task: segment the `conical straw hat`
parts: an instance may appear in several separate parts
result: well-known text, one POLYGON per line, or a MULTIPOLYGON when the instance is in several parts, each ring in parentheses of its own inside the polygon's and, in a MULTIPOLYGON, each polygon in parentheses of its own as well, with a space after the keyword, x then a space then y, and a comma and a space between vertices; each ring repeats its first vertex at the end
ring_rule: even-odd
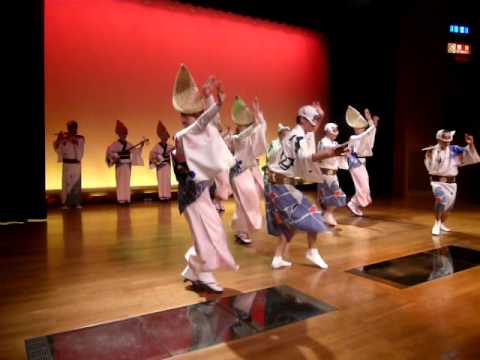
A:
POLYGON ((349 126, 353 128, 364 128, 368 126, 368 123, 366 119, 362 116, 360 112, 351 106, 349 105, 346 112, 346 121, 349 126))
POLYGON ((246 126, 252 124, 254 121, 254 117, 251 111, 242 99, 238 96, 236 96, 234 101, 232 105, 231 114, 233 122, 237 125, 246 126))
POLYGON ((119 120, 117 120, 116 123, 115 129, 115 133, 120 136, 120 135, 127 134, 128 134, 128 130, 126 126, 119 120))
POLYGON ((174 85, 172 101, 174 109, 179 112, 186 114, 195 114, 204 111, 204 104, 202 96, 192 76, 187 67, 182 63, 178 72, 174 85))
POLYGON ((168 132, 168 131, 164 125, 161 120, 159 120, 157 125, 157 129, 156 129, 158 137, 163 140, 167 140, 170 136, 168 132))

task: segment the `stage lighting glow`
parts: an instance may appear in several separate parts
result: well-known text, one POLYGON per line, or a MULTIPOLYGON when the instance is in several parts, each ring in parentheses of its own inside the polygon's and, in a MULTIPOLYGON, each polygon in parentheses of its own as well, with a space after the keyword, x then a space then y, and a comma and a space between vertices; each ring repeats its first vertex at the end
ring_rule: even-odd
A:
MULTIPOLYGON (((131 185, 134 189, 157 186, 156 170, 148 168, 148 155, 157 140, 155 133, 158 120, 162 120, 172 136, 181 129, 180 117, 172 107, 172 86, 180 63, 187 63, 199 87, 212 73, 224 82, 228 102, 222 107, 221 116, 225 126, 231 124, 230 115, 231 100, 238 94, 249 103, 258 95, 268 122, 268 140, 276 138, 276 122, 281 121, 293 125, 298 106, 316 99, 329 104, 329 57, 328 40, 325 35, 305 29, 168 1, 151 1, 147 7, 140 1, 96 0, 67 1, 63 0, 45 0, 45 124, 46 190, 57 190, 61 188, 62 164, 58 162, 53 146, 58 131, 65 128, 65 121, 74 118, 79 122, 79 133, 85 136, 85 153, 82 163, 82 188, 104 192, 115 187, 115 169, 106 167, 105 154, 107 146, 117 139, 114 131, 116 118, 122 120, 129 129, 128 140, 135 144, 144 136, 154 140, 142 150, 145 166, 132 167, 131 185)), ((172 184, 177 183, 172 171, 172 184)))

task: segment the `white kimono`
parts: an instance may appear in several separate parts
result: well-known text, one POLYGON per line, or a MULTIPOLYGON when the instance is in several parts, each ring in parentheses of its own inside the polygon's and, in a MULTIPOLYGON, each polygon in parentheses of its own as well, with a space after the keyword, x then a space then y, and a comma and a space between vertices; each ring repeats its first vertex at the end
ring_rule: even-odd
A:
MULTIPOLYGON (((330 158, 324 159, 319 162, 320 167, 324 173, 322 181, 318 183, 317 193, 318 197, 318 202, 320 203, 325 207, 342 207, 346 205, 346 195, 340 187, 336 171, 339 169, 348 169, 347 160, 345 156, 336 156, 330 158), (328 170, 336 172, 328 175, 328 170)), ((321 139, 318 145, 318 151, 333 148, 334 148, 339 144, 335 141, 333 141, 327 137, 321 139)))
POLYGON ((176 134, 176 139, 181 145, 184 151, 187 164, 190 170, 195 174, 194 181, 198 182, 206 180, 213 180, 218 173, 222 171, 228 170, 235 164, 235 160, 218 130, 214 125, 210 123, 212 119, 212 114, 218 113, 218 105, 212 104, 194 123, 176 134))
POLYGON ((282 147, 279 139, 277 138, 278 139, 274 139, 270 145, 267 150, 267 165, 271 163, 277 163, 279 160, 281 155, 282 147))
POLYGON ((149 152, 149 166, 156 169, 158 186, 158 195, 160 200, 166 200, 171 198, 171 170, 170 153, 173 149, 173 145, 159 143, 149 152))
POLYGON ((188 180, 193 177, 192 181, 179 182, 179 191, 178 200, 185 203, 179 205, 185 215, 191 230, 194 246, 187 251, 185 257, 190 267, 197 272, 209 272, 222 269, 239 269, 228 247, 227 236, 221 219, 209 195, 209 187, 201 185, 207 181, 213 181, 216 175, 229 169, 235 164, 235 160, 218 130, 211 122, 220 109, 210 97, 208 109, 201 114, 193 124, 178 132, 175 137, 177 145, 174 155, 177 163, 186 162, 189 170, 188 180))
POLYGON ((373 149, 375 140, 376 132, 376 127, 372 122, 367 130, 360 134, 356 135, 351 135, 349 141, 349 147, 352 153, 356 154, 360 161, 364 164, 366 163, 366 157, 370 157, 373 156, 373 149))
POLYGON ((292 178, 298 177, 310 182, 320 182, 323 178, 320 168, 317 163, 312 161, 312 156, 316 151, 315 138, 312 132, 306 133, 300 125, 296 125, 293 129, 292 128, 280 143, 281 147, 280 154, 269 162, 268 169, 272 171, 286 176, 292 178))
POLYGON ((366 207, 371 203, 371 199, 369 183, 369 175, 366 168, 366 157, 369 157, 373 155, 373 149, 376 132, 376 128, 372 121, 369 128, 359 135, 351 135, 349 142, 349 147, 351 151, 351 155, 347 155, 348 166, 355 188, 355 194, 351 200, 354 204, 360 207, 366 207))
POLYGON ((131 166, 143 166, 144 164, 142 156, 142 147, 138 147, 130 151, 129 156, 121 156, 119 153, 127 150, 133 146, 130 142, 125 142, 123 145, 118 139, 108 147, 106 153, 106 160, 109 167, 115 165, 116 173, 117 202, 130 202, 131 200, 130 188, 131 166))
MULTIPOLYGON (((228 200, 232 193, 232 189, 230 184, 229 175, 229 170, 225 170, 220 172, 216 175, 214 179, 215 183, 215 190, 214 197, 217 204, 221 200, 228 200)), ((232 147, 230 134, 221 134, 221 135, 227 146, 231 152, 231 145, 232 147)), ((221 119, 219 114, 217 113, 212 121, 212 122, 218 129, 221 124, 221 119)))
POLYGON ((262 113, 260 115, 260 120, 259 124, 253 124, 238 134, 231 135, 231 139, 232 147, 237 163, 230 173, 231 184, 233 191, 236 204, 236 212, 232 222, 232 226, 237 233, 244 233, 249 234, 251 231, 260 229, 262 225, 262 215, 260 209, 260 200, 263 195, 263 179, 259 171, 256 158, 266 153, 267 144, 266 135, 267 125, 262 113))
POLYGON ((75 137, 76 143, 68 140, 62 140, 55 150, 57 152, 58 162, 63 162, 62 171, 62 184, 61 201, 64 206, 78 206, 81 202, 81 163, 84 153, 84 146, 85 140, 83 136, 77 135, 75 137))
POLYGON ((435 198, 435 210, 440 213, 448 211, 453 207, 456 198, 457 186, 456 182, 450 183, 441 180, 442 177, 454 177, 458 175, 458 167, 478 163, 480 162, 480 157, 476 150, 475 146, 469 145, 462 147, 455 145, 450 145, 446 148, 442 150, 439 144, 424 149, 426 153, 424 162, 429 175, 439 177, 439 181, 431 181, 432 192, 435 198))

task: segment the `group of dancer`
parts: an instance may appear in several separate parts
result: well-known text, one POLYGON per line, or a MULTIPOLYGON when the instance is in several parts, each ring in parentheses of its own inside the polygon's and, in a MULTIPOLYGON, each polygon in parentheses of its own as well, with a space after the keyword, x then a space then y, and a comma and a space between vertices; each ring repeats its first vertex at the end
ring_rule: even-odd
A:
MULTIPOLYGON (((159 188, 159 198, 169 199, 170 157, 178 184, 178 204, 180 213, 184 214, 190 228, 193 244, 185 254, 186 266, 182 273, 183 279, 192 283, 194 288, 220 293, 223 289, 212 273, 221 270, 235 270, 239 268, 229 249, 226 232, 220 214, 223 210, 222 202, 233 193, 236 207, 232 223, 236 241, 244 245, 252 244, 251 234, 262 228, 261 198, 265 199, 267 232, 279 239, 272 261, 272 269, 289 267, 293 264, 286 259, 287 247, 296 232, 305 232, 307 240, 306 260, 325 270, 328 266, 316 247, 317 237, 337 225, 334 209, 346 206, 355 216, 363 216, 363 211, 371 202, 368 173, 366 167, 366 158, 371 156, 379 119, 366 109, 364 115, 349 105, 346 113, 346 122, 354 131, 347 142, 339 144, 335 141, 340 133, 336 123, 326 123, 324 111, 318 102, 299 107, 293 128, 278 124, 278 137, 269 146, 266 138, 267 124, 258 100, 254 100, 251 109, 238 95, 234 98, 231 115, 237 131, 232 132, 222 124, 219 112, 225 101, 225 93, 221 82, 212 76, 199 88, 185 65, 181 65, 176 77, 173 93, 173 107, 178 113, 183 129, 175 134, 173 144, 167 144, 170 134, 160 121, 156 129, 161 142, 150 152, 150 166, 157 168, 159 184, 168 175, 168 192, 159 188), (339 169, 349 170, 355 187, 355 194, 348 203, 339 183, 337 173, 339 169), (295 187, 298 179, 317 184, 317 204, 313 204, 305 194, 295 187), (259 169, 258 158, 266 154, 267 160, 263 176, 259 169)), ((445 224, 447 212, 452 208, 456 194, 455 178, 459 166, 480 162, 472 136, 465 134, 466 147, 450 145, 454 132, 440 130, 437 134, 437 145, 426 148, 425 164, 429 173, 435 200, 436 220, 431 234, 438 235, 443 231, 449 231, 445 224)), ((130 202, 130 193, 122 192, 129 184, 131 166, 143 164, 141 153, 145 140, 134 146, 126 141, 127 128, 118 120, 116 129, 119 139, 107 149, 107 161, 110 166, 116 165, 118 201, 130 202)), ((84 139, 76 133, 77 124, 72 122, 68 124, 68 135, 60 135, 54 146, 64 163, 64 181, 73 182, 65 173, 73 165, 79 166, 83 151, 84 139)), ((67 206, 72 205, 71 192, 66 191, 64 199, 67 206)), ((75 169, 73 177, 81 172, 75 169)))

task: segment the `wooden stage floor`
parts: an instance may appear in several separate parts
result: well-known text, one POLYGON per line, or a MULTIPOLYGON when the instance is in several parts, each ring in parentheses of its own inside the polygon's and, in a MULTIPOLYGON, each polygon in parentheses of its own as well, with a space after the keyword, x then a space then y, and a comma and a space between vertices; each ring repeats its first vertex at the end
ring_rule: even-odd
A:
MULTIPOLYGON (((459 207, 454 211, 448 224, 457 231, 434 241, 430 234, 432 223, 432 200, 428 198, 408 201, 377 201, 366 212, 366 218, 353 218, 345 208, 337 213, 339 225, 331 235, 321 236, 317 245, 330 267, 326 271, 312 267, 305 261, 306 235, 295 236, 290 248, 290 257, 294 263, 291 269, 273 271, 270 266, 276 239, 261 231, 253 236, 255 244, 249 248, 236 245, 229 225, 234 209, 233 201, 228 201, 223 219, 231 240, 230 247, 241 268, 238 272, 219 273, 217 277, 226 290, 224 296, 280 285, 287 285, 333 306, 338 310, 262 333, 179 356, 183 359, 468 359, 480 359, 480 266, 422 284, 402 289, 346 272, 353 268, 450 244, 460 245, 480 250, 480 206, 459 207)), ((61 332, 200 302, 218 296, 189 292, 179 276, 184 264, 183 254, 191 243, 186 220, 178 214, 175 202, 166 203, 152 202, 121 207, 114 205, 91 205, 79 210, 62 211, 52 208, 47 222, 0 227, 0 256, 0 358, 9 360, 26 358, 24 341, 29 338, 61 332)))

